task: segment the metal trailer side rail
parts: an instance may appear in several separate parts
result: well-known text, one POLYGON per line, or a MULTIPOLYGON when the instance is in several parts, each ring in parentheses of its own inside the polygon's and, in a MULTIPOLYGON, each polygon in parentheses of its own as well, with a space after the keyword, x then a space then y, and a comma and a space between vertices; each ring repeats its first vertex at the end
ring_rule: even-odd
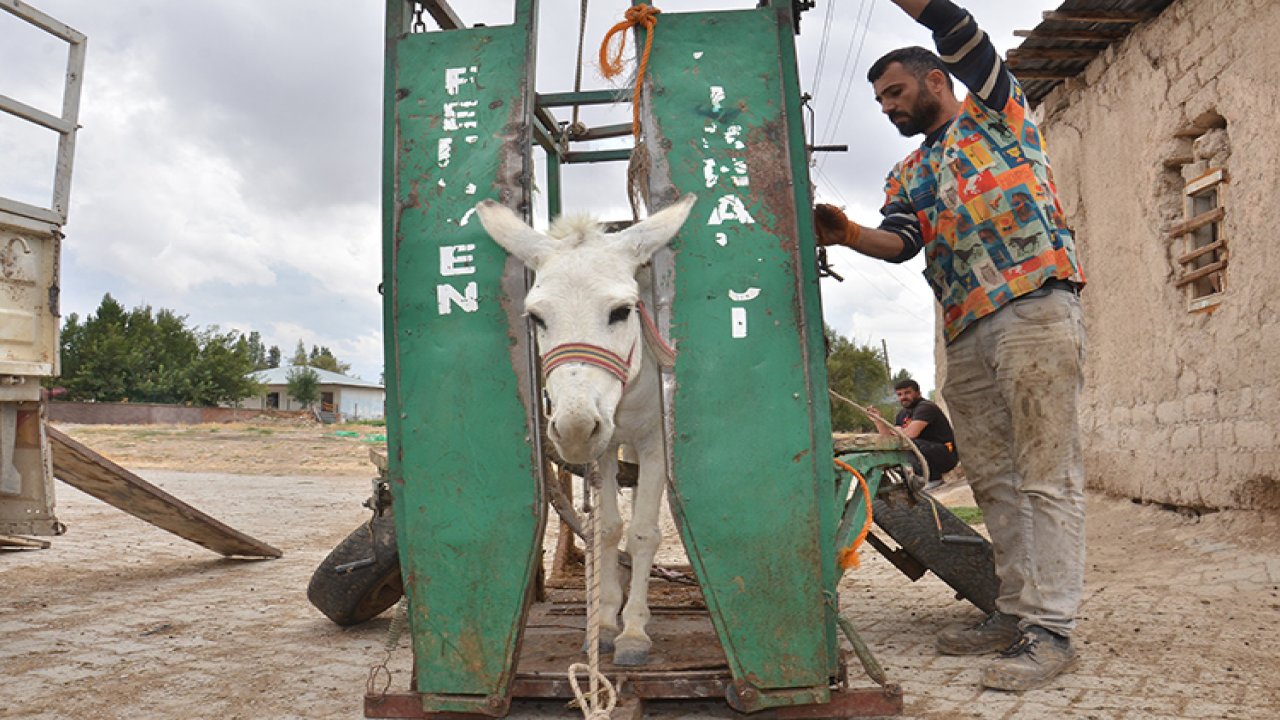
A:
POLYGON ((67 219, 87 36, 19 0, 3 0, 1 10, 69 44, 60 110, 57 115, 0 94, 0 112, 59 134, 50 204, 44 207, 0 196, 0 282, 0 357, 0 535, 58 535, 66 528, 54 517, 54 495, 49 450, 43 428, 43 410, 39 379, 56 375, 60 369, 58 323, 59 319, 61 228, 67 219))

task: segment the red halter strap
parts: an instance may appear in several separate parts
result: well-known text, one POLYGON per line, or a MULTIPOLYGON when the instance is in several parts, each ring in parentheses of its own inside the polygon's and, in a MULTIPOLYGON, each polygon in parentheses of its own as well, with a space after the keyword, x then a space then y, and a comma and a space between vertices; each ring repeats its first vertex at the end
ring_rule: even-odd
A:
POLYGON ((585 343, 565 343, 550 350, 542 357, 544 377, 556 368, 568 363, 584 363, 601 368, 613 375, 626 387, 630 369, 630 356, 624 360, 621 356, 605 348, 585 343))

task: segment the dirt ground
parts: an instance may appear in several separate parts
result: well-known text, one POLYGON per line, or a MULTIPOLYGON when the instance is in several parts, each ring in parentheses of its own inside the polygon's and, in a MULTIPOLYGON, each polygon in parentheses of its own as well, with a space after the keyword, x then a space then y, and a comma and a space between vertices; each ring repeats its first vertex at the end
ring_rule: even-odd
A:
POLYGON ((262 418, 252 422, 196 425, 59 425, 65 432, 130 470, 167 469, 203 472, 277 476, 292 475, 361 475, 373 472, 368 452, 370 448, 385 449, 385 427, 364 424, 320 425, 308 419, 280 418, 262 418))
MULTIPOLYGON (((215 426, 67 426, 67 432, 189 503, 285 552, 275 561, 228 561, 59 483, 59 517, 70 529, 47 550, 0 552, 0 718, 39 720, 138 718, 359 718, 368 669, 383 658, 390 614, 353 629, 337 628, 306 603, 305 588, 312 571, 333 546, 366 517, 360 503, 370 490, 369 436, 382 428, 351 428, 363 437, 333 436, 333 428, 280 424, 215 426)), ((1097 718, 1280 718, 1280 516, 1231 512, 1194 516, 1094 494, 1089 500, 1089 570, 1078 640, 1082 653, 1081 667, 1051 688, 1015 696, 976 688, 982 659, 938 657, 931 638, 946 623, 978 616, 930 575, 912 584, 869 548, 841 584, 841 600, 892 679, 904 687, 907 718, 1097 718)), ((650 704, 646 718, 741 718, 718 702, 650 704)), ((513 718, 574 718, 581 714, 548 702, 516 704, 513 718)), ((393 689, 406 689, 412 658, 403 646, 392 655, 393 689)), ((950 504, 971 504, 964 487, 945 492, 950 504)))

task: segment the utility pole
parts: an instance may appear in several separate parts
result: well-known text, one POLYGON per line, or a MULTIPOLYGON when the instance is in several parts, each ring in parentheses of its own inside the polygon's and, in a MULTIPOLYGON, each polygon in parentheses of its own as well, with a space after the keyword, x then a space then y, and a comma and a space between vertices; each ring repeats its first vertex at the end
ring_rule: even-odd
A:
POLYGON ((893 374, 890 363, 887 348, 887 344, 886 340, 882 338, 882 346, 883 358, 887 375, 892 384, 893 374))

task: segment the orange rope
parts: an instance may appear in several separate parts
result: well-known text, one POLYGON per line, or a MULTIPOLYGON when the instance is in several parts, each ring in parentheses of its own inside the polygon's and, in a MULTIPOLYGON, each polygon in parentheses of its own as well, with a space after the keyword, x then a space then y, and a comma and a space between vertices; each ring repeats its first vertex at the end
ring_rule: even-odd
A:
POLYGON ((614 25, 606 34, 600 48, 599 59, 602 72, 608 80, 622 73, 622 57, 626 43, 626 31, 640 25, 647 30, 645 45, 638 69, 632 102, 633 110, 633 135, 638 138, 640 134, 639 105, 642 86, 650 55, 659 9, 650 5, 633 5, 627 9, 624 20, 614 25), (620 33, 621 37, 617 47, 610 58, 610 45, 614 36, 620 33))
POLYGON ((835 464, 857 478, 863 493, 866 510, 866 516, 864 525, 859 533, 848 546, 839 550, 837 556, 838 562, 842 570, 858 567, 860 562, 857 553, 858 549, 864 541, 872 523, 872 501, 866 480, 858 470, 838 459, 834 459, 835 464))

